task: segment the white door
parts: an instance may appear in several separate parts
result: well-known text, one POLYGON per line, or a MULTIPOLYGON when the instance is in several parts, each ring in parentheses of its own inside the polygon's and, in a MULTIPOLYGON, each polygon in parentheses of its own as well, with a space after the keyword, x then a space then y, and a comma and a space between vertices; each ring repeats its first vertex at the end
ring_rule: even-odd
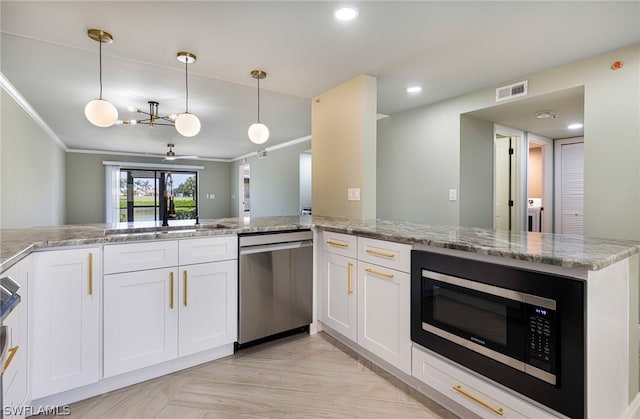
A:
POLYGON ((357 287, 356 266, 356 261, 347 257, 325 252, 324 255, 324 275, 322 289, 324 302, 321 310, 322 316, 322 321, 330 327, 355 342, 356 338, 356 291, 357 287))
POLYGON ((107 275, 104 279, 104 376, 108 377, 156 364, 176 358, 178 354, 178 287, 177 268, 166 268, 107 275))
POLYGON ((99 345, 100 325, 99 320, 101 293, 100 268, 100 248, 86 248, 70 250, 48 251, 34 254, 34 280, 31 285, 33 314, 32 324, 33 328, 31 348, 33 358, 32 379, 32 397, 36 399, 96 382, 99 377, 99 345))
POLYGON ((410 274, 358 261, 358 300, 357 304, 358 318, 357 332, 358 338, 356 343, 408 374, 411 373, 410 305, 410 274))
POLYGON ((209 349, 225 344, 232 343, 237 340, 237 260, 183 266, 180 267, 179 312, 179 356, 182 356, 209 349))
POLYGON ((558 176, 556 180, 556 233, 571 234, 582 235, 584 230, 584 144, 583 136, 575 139, 560 140, 556 141, 556 172, 558 176))

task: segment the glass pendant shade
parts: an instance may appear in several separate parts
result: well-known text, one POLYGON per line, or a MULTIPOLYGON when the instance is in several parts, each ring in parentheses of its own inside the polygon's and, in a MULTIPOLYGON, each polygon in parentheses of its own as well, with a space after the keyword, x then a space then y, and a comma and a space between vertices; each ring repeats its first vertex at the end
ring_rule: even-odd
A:
POLYGON ((196 135, 200 132, 201 124, 197 116, 191 113, 186 112, 179 115, 178 116, 175 121, 175 127, 178 132, 182 135, 186 137, 191 137, 196 135))
POLYGON ((268 127, 264 124, 260 122, 256 122, 249 127, 248 132, 248 136, 251 141, 256 144, 263 144, 268 140, 269 136, 269 131, 268 127))
POLYGON ((87 119, 93 124, 99 127, 108 127, 113 125, 118 119, 118 112, 114 105, 107 101, 102 99, 96 99, 89 102, 86 106, 84 112, 87 119))

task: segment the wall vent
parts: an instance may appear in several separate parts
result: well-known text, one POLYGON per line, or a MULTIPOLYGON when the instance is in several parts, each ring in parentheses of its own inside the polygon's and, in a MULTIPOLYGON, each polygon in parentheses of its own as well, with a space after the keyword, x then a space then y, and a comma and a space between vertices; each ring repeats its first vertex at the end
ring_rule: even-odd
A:
POLYGON ((260 150, 257 154, 257 155, 259 159, 266 158, 267 156, 267 151, 265 150, 261 151, 260 150))
POLYGON ((510 85, 501 87, 496 89, 496 102, 523 96, 526 96, 527 94, 528 81, 524 81, 516 83, 510 85))

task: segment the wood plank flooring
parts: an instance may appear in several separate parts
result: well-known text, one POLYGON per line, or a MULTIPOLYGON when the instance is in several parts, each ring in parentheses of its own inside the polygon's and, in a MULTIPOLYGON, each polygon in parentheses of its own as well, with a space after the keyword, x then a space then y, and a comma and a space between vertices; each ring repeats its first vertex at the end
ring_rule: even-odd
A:
POLYGON ((306 417, 341 418, 457 418, 453 414, 393 377, 373 366, 343 345, 323 332, 312 336, 304 334, 293 336, 242 350, 231 356, 79 402, 70 406, 72 418, 173 418, 188 419, 227 418, 299 418, 306 417))

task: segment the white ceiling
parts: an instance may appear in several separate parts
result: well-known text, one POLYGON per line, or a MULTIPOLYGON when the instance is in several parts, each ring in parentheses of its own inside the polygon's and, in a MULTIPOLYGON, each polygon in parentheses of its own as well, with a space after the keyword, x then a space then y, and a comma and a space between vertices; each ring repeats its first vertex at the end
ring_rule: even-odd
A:
MULTIPOLYGON (((210 158, 232 158, 311 134, 311 98, 361 74, 370 74, 378 78, 378 113, 391 114, 489 86, 497 86, 530 74, 640 42, 640 1, 451 2, 419 1, 406 2, 388 1, 350 2, 359 9, 359 18, 350 22, 337 22, 332 15, 335 7, 349 2, 317 1, 254 2, 234 1, 161 1, 149 2, 105 1, 40 2, 36 1, 1 1, 1 71, 69 149, 164 154, 167 142, 174 142, 176 154, 194 154, 210 158), (103 96, 118 108, 121 119, 135 118, 126 106, 147 109, 147 100, 159 100, 161 113, 182 113, 185 105, 184 65, 175 59, 177 51, 191 51, 199 57, 196 63, 189 65, 189 110, 199 116, 203 129, 195 138, 184 138, 168 127, 126 126, 97 128, 84 119, 84 104, 98 96, 98 44, 85 35, 89 28, 104 29, 113 35, 114 43, 103 46, 103 96), (272 131, 267 144, 257 147, 247 139, 247 127, 256 120, 256 81, 248 75, 252 69, 264 69, 269 76, 260 83, 261 119, 272 131), (411 95, 404 90, 411 85, 422 85, 422 93, 411 95)), ((554 109, 554 102, 534 106, 554 109)))

